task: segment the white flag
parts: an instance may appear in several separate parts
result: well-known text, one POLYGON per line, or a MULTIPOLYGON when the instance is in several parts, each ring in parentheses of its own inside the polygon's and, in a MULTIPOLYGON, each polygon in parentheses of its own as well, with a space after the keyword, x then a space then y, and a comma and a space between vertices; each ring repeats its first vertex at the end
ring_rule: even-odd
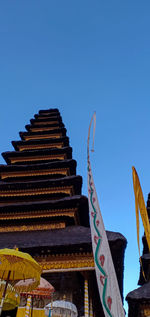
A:
MULTIPOLYGON (((93 254, 94 258, 96 275, 99 292, 102 305, 105 317, 125 317, 125 313, 123 308, 122 301, 114 267, 110 250, 102 217, 98 201, 95 187, 94 183, 91 169, 91 165, 89 155, 89 147, 90 131, 92 122, 94 119, 94 132, 95 134, 96 116, 95 112, 90 123, 88 137, 88 198, 89 204, 90 222, 92 241, 93 254)), ((93 138, 94 141, 94 135, 93 138)))

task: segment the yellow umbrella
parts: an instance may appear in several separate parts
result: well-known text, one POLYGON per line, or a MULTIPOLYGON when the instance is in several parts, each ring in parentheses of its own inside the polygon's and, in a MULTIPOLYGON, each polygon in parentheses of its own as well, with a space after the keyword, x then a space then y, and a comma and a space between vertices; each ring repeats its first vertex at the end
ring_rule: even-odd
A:
MULTIPOLYGON (((19 306, 20 300, 20 298, 19 293, 17 293, 14 287, 10 284, 8 284, 6 294, 3 305, 3 310, 10 310, 14 309, 14 308, 19 306)), ((0 281, 0 299, 2 299, 2 297, 6 283, 6 281, 0 281)))
POLYGON ((4 280, 7 280, 9 276, 9 280, 12 281, 24 279, 34 278, 39 281, 40 281, 41 269, 40 265, 27 253, 24 253, 14 249, 9 249, 5 248, 7 249, 1 249, 0 252, 0 278, 4 280))
POLYGON ((21 252, 17 250, 13 249, 9 249, 5 248, 7 249, 1 249, 0 252, 0 278, 7 281, 6 282, 6 283, 2 298, 0 309, 0 316, 2 309, 4 300, 6 293, 8 282, 11 281, 26 279, 35 278, 36 281, 37 279, 37 285, 39 284, 41 272, 41 268, 40 266, 29 254, 21 252))
POLYGON ((21 301, 17 300, 21 297, 19 297, 15 300, 10 299, 5 297, 5 299, 3 305, 3 311, 13 310, 14 309, 19 306, 19 302, 21 301))

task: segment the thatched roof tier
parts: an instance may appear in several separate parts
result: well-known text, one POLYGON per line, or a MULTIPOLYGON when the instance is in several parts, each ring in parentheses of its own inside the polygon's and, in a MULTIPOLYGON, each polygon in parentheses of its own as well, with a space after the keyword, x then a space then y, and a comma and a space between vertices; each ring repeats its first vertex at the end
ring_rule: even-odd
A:
MULTIPOLYGON (((41 122, 43 125, 44 121, 48 123, 48 121, 51 126, 55 126, 57 121, 57 125, 59 125, 59 127, 64 127, 64 125, 62 121, 62 118, 59 112, 54 112, 52 113, 48 113, 36 114, 33 119, 30 120, 32 126, 37 124, 35 123, 38 123, 39 124, 41 119, 41 122)), ((26 126, 26 127, 28 131, 28 126, 26 126)))
POLYGON ((33 115, 35 116, 60 116, 60 113, 58 109, 50 109, 46 110, 39 110, 38 114, 33 115))
MULTIPOLYGON (((34 256, 37 251, 39 256, 42 249, 45 251, 40 254, 47 254, 48 248, 52 254, 62 253, 65 248, 65 253, 69 253, 71 252, 75 253, 80 251, 84 252, 84 250, 91 252, 92 250, 91 239, 91 235, 90 228, 85 227, 81 226, 70 226, 63 229, 55 230, 46 230, 40 231, 28 231, 28 235, 25 232, 3 233, 0 234, 0 248, 13 248, 15 244, 20 250, 27 249, 33 249, 32 253, 34 256)), ((124 249, 126 246, 126 239, 119 233, 107 231, 107 235, 111 248, 114 244, 113 252, 115 253, 117 249, 119 250, 121 244, 124 249)))
POLYGON ((56 124, 60 124, 64 123, 62 121, 62 117, 60 116, 43 116, 35 115, 35 118, 30 119, 30 123, 34 125, 43 124, 47 123, 48 122, 49 124, 58 123, 56 124))
POLYGON ((48 248, 53 254, 62 253, 64 248, 66 249, 65 251, 66 253, 79 251, 79 246, 83 245, 84 249, 91 252, 91 240, 90 229, 80 226, 69 226, 64 229, 54 230, 32 231, 28 231, 28 235, 26 232, 0 233, 0 248, 13 248, 15 244, 20 250, 27 249, 33 249, 31 255, 36 254, 40 255, 42 248, 47 254, 48 248))
POLYGON ((149 274, 150 270, 150 253, 145 253, 147 254, 143 254, 142 258, 141 256, 142 265, 142 269, 140 266, 140 275, 138 283, 138 285, 142 285, 145 284, 146 281, 150 281, 150 272, 149 274), (143 270, 144 272, 144 277, 143 274, 143 270))
POLYGON ((76 195, 80 195, 81 193, 82 181, 82 177, 80 176, 68 176, 70 177, 66 177, 58 179, 51 179, 35 181, 25 182, 0 182, 0 201, 2 204, 5 200, 6 204, 8 202, 12 203, 13 202, 26 200, 28 201, 35 200, 58 199, 62 199, 60 198, 76 195))
POLYGON ((150 282, 149 282, 147 283, 146 283, 142 286, 132 291, 127 295, 126 299, 128 303, 129 307, 128 317, 147 316, 149 316, 150 310, 150 282), (148 315, 143 313, 147 311, 148 315))
POLYGON ((80 195, 76 195, 71 197, 67 197, 58 200, 36 201, 17 203, 11 203, 11 205, 6 203, 0 205, 0 220, 11 219, 14 221, 21 218, 24 219, 34 218, 35 217, 33 216, 38 214, 42 223, 42 218, 45 213, 47 213, 47 219, 51 217, 51 212, 53 215, 53 219, 54 217, 55 211, 58 215, 60 210, 65 216, 65 211, 72 210, 76 210, 77 215, 76 215, 79 219, 79 223, 84 226, 89 226, 89 216, 88 201, 87 197, 80 195))
MULTIPOLYGON (((88 218, 88 212, 87 214, 88 208, 88 200, 86 196, 82 195, 75 195, 71 197, 67 197, 57 200, 33 201, 29 202, 24 201, 20 204, 19 202, 12 203, 11 205, 7 205, 7 203, 1 204, 0 209, 0 216, 3 212, 3 214, 10 212, 10 214, 15 212, 19 213, 21 208, 22 213, 23 212, 30 211, 42 210, 49 209, 49 210, 53 209, 76 208, 81 209, 81 213, 83 213, 88 218)), ((88 219, 86 219, 88 223, 90 223, 88 219)))
POLYGON ((26 130, 29 132, 37 132, 37 130, 44 129, 50 130, 49 129, 53 130, 58 129, 58 125, 60 129, 61 128, 64 128, 64 124, 62 123, 53 123, 46 121, 44 125, 42 124, 40 125, 39 123, 38 126, 37 126, 33 124, 29 124, 25 126, 26 130))
POLYGON ((144 301, 148 299, 149 299, 150 302, 150 282, 149 282, 147 283, 146 283, 142 286, 134 290, 127 294, 129 295, 126 296, 126 300, 129 302, 131 300, 137 301, 141 300, 139 301, 144 301))
POLYGON ((50 187, 54 187, 71 186, 71 184, 74 188, 74 191, 77 195, 81 193, 82 179, 82 177, 78 175, 74 175, 66 177, 63 178, 43 180, 26 182, 14 182, 16 183, 10 182, 6 182, 8 183, 1 181, 0 184, 0 192, 3 191, 21 190, 21 189, 25 190, 26 189, 34 189, 50 187))
POLYGON ((38 150, 38 145, 39 147, 43 145, 43 147, 46 149, 54 147, 58 148, 59 144, 62 144, 62 147, 68 147, 69 145, 69 138, 67 137, 61 137, 63 138, 55 139, 48 139, 42 140, 44 139, 36 140, 29 140, 27 141, 23 140, 16 141, 12 141, 12 145, 13 145, 16 151, 24 151, 29 149, 34 150, 34 146, 36 150, 37 148, 38 150))
POLYGON ((51 114, 49 115, 54 114, 59 114, 60 113, 58 109, 59 108, 51 108, 49 109, 39 110, 39 115, 48 115, 51 114))
POLYGON ((39 110, 38 114, 34 114, 40 116, 41 116, 45 115, 43 116, 47 116, 60 115, 60 113, 58 109, 57 108, 53 109, 55 108, 51 108, 49 109, 44 110, 46 109, 42 110, 44 109, 40 110, 39 110))
MULTIPOLYGON (((50 262, 49 264, 51 268, 51 261, 54 261, 54 268, 55 266, 55 261, 60 259, 60 265, 63 258, 63 263, 66 256, 70 258, 76 259, 78 254, 80 259, 81 259, 83 253, 84 260, 86 255, 92 253, 91 235, 90 228, 76 225, 77 226, 70 226, 63 229, 45 230, 37 230, 25 232, 26 231, 14 232, 6 232, 8 233, 0 232, 0 248, 14 248, 14 245, 18 247, 20 251, 27 252, 31 254, 36 259, 40 258, 43 261, 49 261, 50 256, 50 262)), ((124 255, 126 244, 126 239, 119 233, 107 231, 107 235, 110 246, 116 272, 120 289, 122 295, 123 285, 123 269, 124 255)), ((63 200, 56 202, 42 202, 43 206, 47 204, 54 204, 58 206, 69 206, 69 204, 74 201, 74 204, 77 199, 80 206, 81 200, 87 203, 87 198, 81 197, 76 198, 72 197, 73 198, 63 200)), ((41 203, 36 202, 36 203, 31 204, 26 203, 22 204, 22 209, 33 205, 32 209, 36 206, 40 207, 41 203)), ((19 205, 15 204, 13 207, 16 212, 19 205)), ((5 206, 3 210, 4 212, 5 206)))
POLYGON ((48 163, 39 164, 21 165, 0 165, 0 179, 3 181, 8 182, 25 181, 34 180, 39 179, 37 180, 49 178, 53 179, 63 177, 65 176, 76 175, 76 161, 71 159, 67 160, 61 161, 56 161, 48 163))
MULTIPOLYGON (((20 251, 26 252, 32 255, 36 260, 40 259, 48 262, 50 256, 50 261, 54 261, 59 260, 59 255, 61 260, 63 254, 63 261, 65 261, 65 256, 67 259, 70 254, 70 259, 75 255, 79 254, 81 259, 82 253, 85 258, 85 254, 89 253, 90 254, 92 253, 91 234, 90 229, 82 226, 70 226, 63 229, 52 230, 34 231, 28 231, 28 235, 26 232, 16 232, 0 233, 0 248, 12 248, 16 245, 20 251)), ((119 233, 112 232, 106 231, 116 272, 121 293, 123 293, 123 286, 124 254, 126 246, 126 239, 119 233)))
POLYGON ((60 160, 71 159, 72 157, 72 148, 70 147, 65 147, 61 148, 57 148, 59 149, 54 148, 48 149, 32 150, 28 151, 24 151, 18 152, 20 151, 15 151, 3 152, 2 155, 5 160, 7 164, 34 164, 38 164, 42 161, 47 162, 57 160, 55 161, 60 160))
POLYGON ((58 129, 49 130, 51 131, 35 132, 19 132, 19 134, 22 140, 39 139, 49 138, 48 139, 55 137, 53 138, 58 138, 66 136, 66 128, 56 128, 58 129))
POLYGON ((34 119, 32 119, 30 120, 31 124, 34 124, 35 125, 41 122, 41 123, 48 122, 53 123, 53 122, 57 123, 56 122, 61 125, 62 123, 62 118, 59 112, 60 111, 55 111, 51 112, 51 111, 46 112, 43 111, 39 112, 40 113, 34 115, 34 119))

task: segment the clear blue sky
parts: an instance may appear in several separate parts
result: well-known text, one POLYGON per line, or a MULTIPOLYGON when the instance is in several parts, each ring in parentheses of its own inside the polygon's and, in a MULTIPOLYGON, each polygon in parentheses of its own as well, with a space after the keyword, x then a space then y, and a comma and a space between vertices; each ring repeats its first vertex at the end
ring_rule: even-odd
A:
MULTIPOLYGON (((12 150, 11 141, 19 139, 18 131, 23 131, 24 127, 38 110, 53 106, 58 107, 63 117, 73 149, 73 156, 78 162, 77 172, 83 176, 83 193, 87 195, 86 160, 86 145, 89 122, 94 110, 97 114, 97 123, 95 139, 95 152, 92 157, 93 173, 105 226, 109 230, 122 232, 128 241, 125 259, 124 297, 130 291, 136 288, 139 275, 139 267, 135 220, 134 201, 132 183, 131 166, 135 165, 140 178, 145 200, 150 190, 150 156, 149 141, 150 131, 149 127, 150 111, 150 1, 129 0, 125 1, 115 0, 98 1, 80 0, 26 0, 0 1, 0 144, 0 152, 12 150)), ((0 157, 0 163, 5 162, 0 157)))

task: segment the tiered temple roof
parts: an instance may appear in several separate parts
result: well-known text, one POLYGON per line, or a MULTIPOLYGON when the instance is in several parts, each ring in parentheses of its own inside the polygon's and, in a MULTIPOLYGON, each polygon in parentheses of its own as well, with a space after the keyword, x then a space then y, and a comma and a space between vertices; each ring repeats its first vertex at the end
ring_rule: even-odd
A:
MULTIPOLYGON (((77 287, 79 280, 82 285, 82 273, 88 271, 91 288, 91 294, 94 286, 95 292, 92 294, 98 294, 96 282, 89 224, 88 207, 88 202, 87 197, 83 196, 81 192, 82 186, 82 177, 76 174, 76 162, 72 157, 72 152, 63 122, 58 109, 50 109, 48 110, 41 110, 34 117, 26 127, 27 132, 20 132, 21 141, 12 141, 15 151, 1 153, 7 164, 8 165, 0 165, 0 248, 7 247, 11 248, 17 245, 19 249, 25 252, 29 252, 42 266, 44 273, 57 290, 57 285, 56 281, 61 280, 66 272, 65 279, 68 282, 71 273, 72 278, 76 278, 72 292, 72 298, 78 307, 79 315, 83 314, 82 310, 83 286, 77 297, 77 287)), ((123 296, 123 284, 124 252, 126 245, 126 240, 120 233, 107 232, 108 238, 122 296, 123 296)), ((95 314, 103 316, 102 308, 99 302, 95 306, 95 314)), ((63 289, 67 292, 70 284, 63 284, 63 289)), ((93 303, 98 296, 93 297, 93 303)), ((58 282, 59 288, 58 293, 61 288, 58 282)))
MULTIPOLYGON (((140 264, 140 274, 138 284, 140 287, 132 291, 127 295, 126 299, 128 302, 129 308, 129 312, 128 316, 131 317, 141 317, 150 316, 150 255, 148 245, 146 240, 145 233, 142 239, 143 245, 143 253, 141 259, 142 267, 140 264)), ((150 193, 148 196, 147 205, 147 209, 149 221, 150 221, 150 193)))

